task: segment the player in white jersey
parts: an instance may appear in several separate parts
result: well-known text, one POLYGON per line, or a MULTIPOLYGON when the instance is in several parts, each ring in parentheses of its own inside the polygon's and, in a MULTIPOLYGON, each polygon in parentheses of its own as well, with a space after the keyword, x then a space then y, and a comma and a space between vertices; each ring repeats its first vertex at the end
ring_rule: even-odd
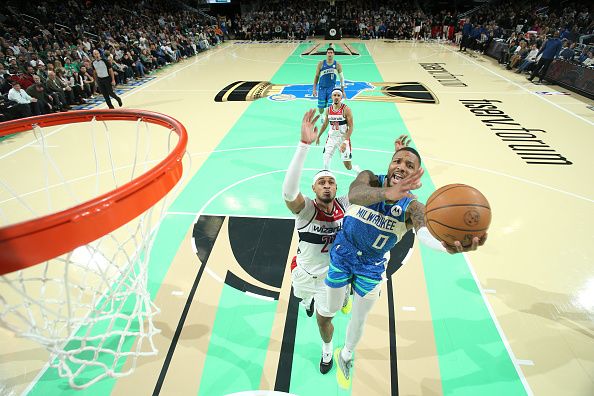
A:
MULTIPOLYGON (((319 116, 315 117, 315 110, 310 110, 304 116, 301 129, 301 141, 288 169, 283 185, 283 196, 287 206, 296 217, 296 227, 299 237, 298 253, 292 265, 292 283, 294 296, 302 299, 302 304, 306 306, 315 301, 317 322, 322 340, 322 358, 320 362, 320 372, 325 375, 332 368, 333 362, 332 354, 333 350, 332 339, 334 328, 331 322, 334 314, 328 311, 326 301, 327 293, 324 281, 329 268, 329 253, 337 233, 342 227, 342 221, 349 204, 347 196, 336 198, 337 185, 335 177, 330 171, 324 170, 319 172, 314 176, 312 189, 315 194, 314 200, 302 195, 299 189, 299 183, 306 156, 310 146, 317 136, 317 130, 314 126, 319 116)), ((349 291, 345 289, 344 307, 346 302, 350 311, 349 291)))
POLYGON ((320 139, 329 124, 330 126, 323 154, 324 169, 330 169, 330 165, 332 157, 338 148, 341 153, 341 158, 346 169, 350 170, 354 168, 357 173, 362 170, 357 166, 352 167, 352 154, 351 137, 354 127, 354 123, 352 111, 346 104, 342 103, 343 91, 337 88, 332 91, 332 104, 328 109, 326 113, 324 122, 316 139, 316 144, 319 145, 320 139))

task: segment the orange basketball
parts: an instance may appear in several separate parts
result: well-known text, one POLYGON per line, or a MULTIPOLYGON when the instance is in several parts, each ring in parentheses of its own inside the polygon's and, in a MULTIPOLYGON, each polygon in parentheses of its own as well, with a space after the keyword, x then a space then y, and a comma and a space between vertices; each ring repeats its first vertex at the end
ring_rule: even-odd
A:
POLYGON ((481 192, 470 186, 462 184, 451 184, 442 187, 435 191, 426 202, 425 221, 428 229, 434 237, 452 246, 457 239, 464 246, 470 246, 474 237, 481 237, 486 233, 491 221, 491 209, 487 200, 481 192))

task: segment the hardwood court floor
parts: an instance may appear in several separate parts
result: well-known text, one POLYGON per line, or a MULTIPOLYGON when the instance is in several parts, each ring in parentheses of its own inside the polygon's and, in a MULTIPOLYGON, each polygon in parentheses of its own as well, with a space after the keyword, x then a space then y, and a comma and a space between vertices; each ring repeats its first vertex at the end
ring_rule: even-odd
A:
MULTIPOLYGON (((489 200, 494 213, 487 244, 472 254, 450 256, 429 251, 410 234, 393 256, 389 272, 397 271, 386 284, 370 318, 357 353, 352 390, 342 391, 336 386, 335 369, 325 377, 319 374, 320 341, 315 321, 307 317, 290 295, 289 263, 297 244, 292 218, 280 196, 282 181, 299 135, 300 120, 305 110, 316 105, 299 84, 311 84, 319 56, 302 54, 324 49, 328 43, 229 43, 177 65, 123 96, 125 107, 152 110, 172 115, 188 127, 191 168, 157 235, 148 287, 162 312, 157 318, 159 356, 140 360, 135 375, 117 380, 104 380, 79 394, 223 395, 252 390, 274 390, 301 395, 337 394, 370 395, 592 395, 594 391, 594 258, 592 159, 594 112, 587 108, 594 102, 556 86, 530 84, 525 78, 502 69, 490 58, 457 53, 456 48, 435 43, 377 41, 337 43, 337 49, 349 54, 337 56, 353 94, 367 83, 421 83, 436 97, 436 104, 348 100, 354 115, 353 162, 377 173, 385 172, 395 137, 408 132, 422 156, 426 172, 418 198, 423 201, 439 186, 460 182, 479 188, 489 200), (218 91, 237 81, 268 81, 278 85, 298 85, 271 100, 214 102, 218 91)), ((0 379, 18 395, 34 381, 29 394, 73 394, 51 369, 39 375, 47 360, 47 352, 30 342, 1 331, 0 379)), ((308 194, 310 177, 322 164, 321 147, 308 154, 301 190, 308 194)), ((345 194, 353 177, 334 157, 333 168, 338 175, 339 194, 345 194)), ((337 314, 334 346, 342 346, 348 316, 337 314)), ((379 97, 377 90, 361 92, 359 96, 379 97)))

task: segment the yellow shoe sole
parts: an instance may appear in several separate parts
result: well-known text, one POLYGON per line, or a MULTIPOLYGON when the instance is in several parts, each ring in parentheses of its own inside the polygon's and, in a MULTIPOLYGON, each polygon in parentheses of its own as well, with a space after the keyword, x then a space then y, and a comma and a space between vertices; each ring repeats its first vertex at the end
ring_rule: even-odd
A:
POLYGON ((347 379, 344 374, 340 367, 339 360, 339 356, 342 349, 343 348, 336 348, 334 354, 334 359, 336 367, 336 372, 337 382, 340 388, 347 390, 350 388, 352 379, 352 371, 350 378, 347 379))
POLYGON ((344 314, 348 314, 351 312, 352 308, 352 303, 353 305, 352 299, 353 298, 349 296, 348 302, 347 305, 346 305, 341 308, 341 312, 344 314))

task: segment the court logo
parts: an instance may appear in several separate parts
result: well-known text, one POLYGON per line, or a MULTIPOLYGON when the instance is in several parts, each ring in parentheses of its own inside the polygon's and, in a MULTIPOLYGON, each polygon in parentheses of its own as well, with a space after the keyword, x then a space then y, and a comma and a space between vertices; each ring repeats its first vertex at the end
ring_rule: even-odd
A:
MULTIPOLYGON (((434 104, 439 104, 438 98, 426 86, 418 82, 372 82, 345 80, 345 93, 346 99, 359 101, 376 102, 434 104)), ((317 101, 317 97, 312 94, 312 84, 295 84, 287 85, 275 84, 265 81, 237 81, 222 89, 215 97, 215 102, 241 101, 252 101, 263 98, 276 102, 285 102, 295 100, 302 100, 317 101)))
POLYGON ((390 210, 392 216, 397 217, 401 215, 402 214, 402 210, 401 206, 397 205, 394 205, 390 210))
MULTIPOLYGON (((334 54, 337 56, 356 56, 360 55, 358 51, 352 45, 347 43, 343 43, 339 46, 334 46, 330 43, 328 47, 320 43, 316 43, 301 53, 301 56, 325 56, 328 48, 330 47, 334 49, 334 54)), ((328 31, 329 37, 333 38, 337 37, 338 31, 334 28, 332 28, 328 31)))

